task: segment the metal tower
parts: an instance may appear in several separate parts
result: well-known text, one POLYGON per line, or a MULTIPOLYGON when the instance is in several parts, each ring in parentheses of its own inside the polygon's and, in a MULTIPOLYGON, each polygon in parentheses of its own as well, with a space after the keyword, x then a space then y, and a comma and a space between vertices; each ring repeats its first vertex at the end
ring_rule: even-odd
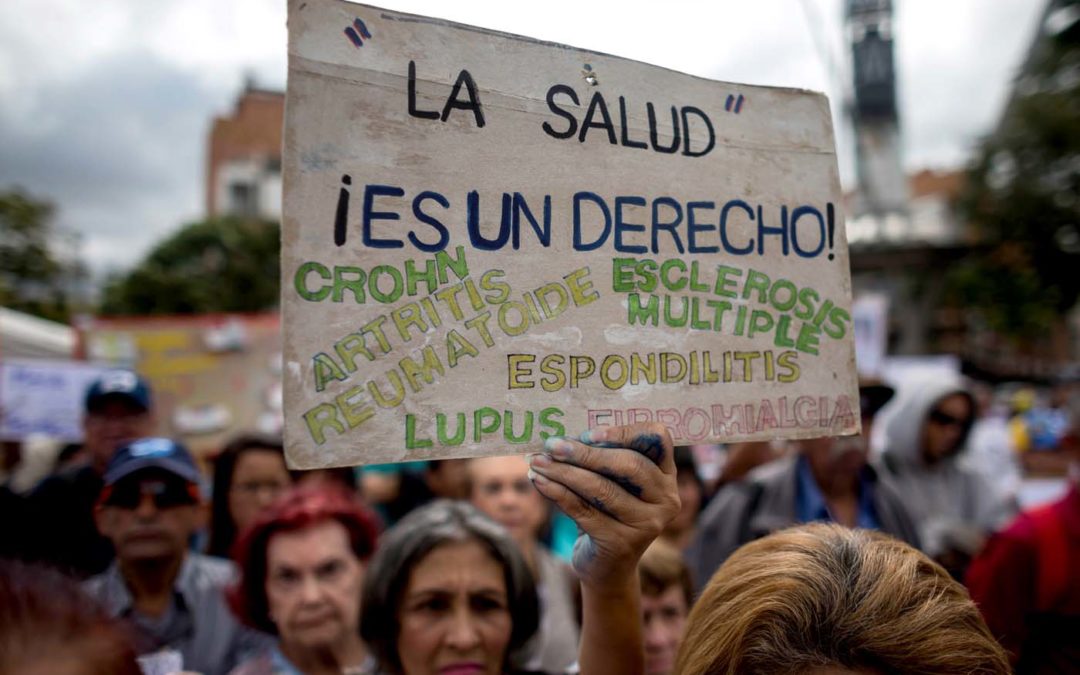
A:
POLYGON ((892 214, 907 215, 908 189, 901 162, 899 121, 897 103, 893 43, 892 0, 846 0, 846 25, 852 49, 854 83, 854 103, 851 111, 855 137, 856 167, 858 187, 853 216, 870 215, 877 221, 880 233, 885 216, 892 214))

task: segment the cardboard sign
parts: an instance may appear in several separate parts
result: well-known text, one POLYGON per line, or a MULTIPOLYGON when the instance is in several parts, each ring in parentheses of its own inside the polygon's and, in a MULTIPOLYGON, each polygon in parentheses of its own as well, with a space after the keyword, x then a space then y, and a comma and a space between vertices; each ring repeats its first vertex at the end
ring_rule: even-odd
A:
POLYGON ((651 420, 667 424, 677 443, 816 436, 855 432, 859 420, 851 334, 849 266, 829 105, 821 93, 714 82, 628 60, 517 36, 335 0, 290 0, 285 146, 282 287, 286 443, 291 464, 303 468, 375 462, 526 452, 551 435, 576 434, 588 427, 651 420))

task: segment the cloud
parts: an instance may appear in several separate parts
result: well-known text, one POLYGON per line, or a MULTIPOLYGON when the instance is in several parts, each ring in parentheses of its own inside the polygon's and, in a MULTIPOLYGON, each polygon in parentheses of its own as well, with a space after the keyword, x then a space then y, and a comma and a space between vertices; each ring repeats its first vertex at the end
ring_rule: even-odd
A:
POLYGON ((152 245, 185 222, 202 217, 206 136, 213 116, 229 111, 245 72, 254 72, 263 86, 284 87, 285 55, 284 4, 262 0, 154 2, 100 1, 89 11, 85 3, 69 0, 0 4, 0 173, 0 190, 17 186, 58 204, 58 225, 82 236, 83 254, 95 272, 132 265, 152 245))
POLYGON ((34 92, 32 105, 20 112, 0 109, 0 186, 20 185, 36 195, 58 202, 60 226, 83 233, 93 267, 131 264, 148 245, 184 219, 197 216, 200 210, 203 145, 209 119, 223 95, 207 88, 190 75, 146 53, 118 53, 108 57, 86 75, 69 82, 46 82, 34 92))
MULTIPOLYGON (((245 71, 253 71, 264 86, 285 86, 285 3, 280 0, 100 0, 89 6, 81 0, 8 0, 0 3, 0 190, 16 184, 57 203, 60 225, 82 234, 85 256, 96 271, 132 264, 154 243, 184 223, 202 216, 206 134, 213 116, 229 112, 245 71)), ((837 122, 842 112, 846 53, 841 24, 842 0, 707 3, 671 0, 638 8, 627 3, 551 0, 541 3, 446 2, 442 0, 385 0, 394 9, 446 18, 628 57, 701 76, 730 81, 808 88, 829 93, 837 122), (821 57, 822 48, 831 55, 835 68, 821 57)), ((909 169, 962 164, 974 141, 996 123, 1009 83, 1029 44, 1041 6, 1029 0, 998 0, 990 8, 978 0, 896 3, 897 51, 905 161, 909 169)), ((853 174, 849 132, 838 125, 841 176, 850 184, 853 174)))

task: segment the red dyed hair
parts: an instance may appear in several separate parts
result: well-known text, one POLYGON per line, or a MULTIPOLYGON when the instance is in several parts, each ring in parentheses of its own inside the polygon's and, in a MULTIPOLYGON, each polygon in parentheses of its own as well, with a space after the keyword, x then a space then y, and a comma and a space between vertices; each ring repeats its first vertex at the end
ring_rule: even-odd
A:
POLYGON ((336 521, 346 529, 353 553, 363 562, 374 553, 378 532, 377 517, 358 502, 355 497, 338 488, 324 484, 317 486, 297 486, 286 492, 251 525, 242 533, 233 548, 233 557, 240 570, 240 577, 228 594, 229 605, 243 623, 266 633, 277 634, 277 629, 270 617, 266 593, 267 555, 270 541, 275 534, 303 530, 327 521, 336 521))

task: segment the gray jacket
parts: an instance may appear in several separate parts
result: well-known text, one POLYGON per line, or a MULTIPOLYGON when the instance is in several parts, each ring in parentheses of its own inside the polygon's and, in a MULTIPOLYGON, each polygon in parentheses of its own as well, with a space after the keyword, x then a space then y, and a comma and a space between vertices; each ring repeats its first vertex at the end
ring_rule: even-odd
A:
POLYGON ((261 649, 273 644, 272 638, 240 624, 230 611, 225 600, 225 589, 236 580, 236 568, 231 562, 188 551, 174 583, 174 601, 160 625, 151 627, 139 621, 133 610, 133 600, 116 561, 103 573, 84 582, 84 588, 88 594, 103 605, 110 615, 131 621, 140 653, 149 654, 164 648, 176 650, 183 657, 183 670, 212 675, 225 675, 244 659, 261 649))
MULTIPOLYGON (((797 454, 779 459, 755 469, 744 480, 726 485, 719 491, 699 518, 694 538, 686 553, 686 558, 698 590, 704 587, 718 567, 741 545, 779 530, 799 524, 797 512, 797 454)), ((917 547, 919 543, 915 527, 899 495, 891 485, 879 479, 876 473, 868 467, 870 479, 874 482, 873 503, 882 531, 917 547)))
POLYGON ((922 438, 929 414, 938 401, 953 394, 960 394, 968 398, 974 410, 973 397, 956 378, 946 376, 914 378, 902 385, 896 399, 890 403, 884 422, 885 447, 875 464, 883 476, 906 496, 909 512, 917 525, 924 552, 934 557, 950 548, 967 548, 973 555, 981 543, 981 536, 1000 528, 1017 514, 1017 505, 1011 497, 988 482, 982 474, 962 462, 966 448, 963 444, 951 455, 930 466, 922 457, 922 438))

